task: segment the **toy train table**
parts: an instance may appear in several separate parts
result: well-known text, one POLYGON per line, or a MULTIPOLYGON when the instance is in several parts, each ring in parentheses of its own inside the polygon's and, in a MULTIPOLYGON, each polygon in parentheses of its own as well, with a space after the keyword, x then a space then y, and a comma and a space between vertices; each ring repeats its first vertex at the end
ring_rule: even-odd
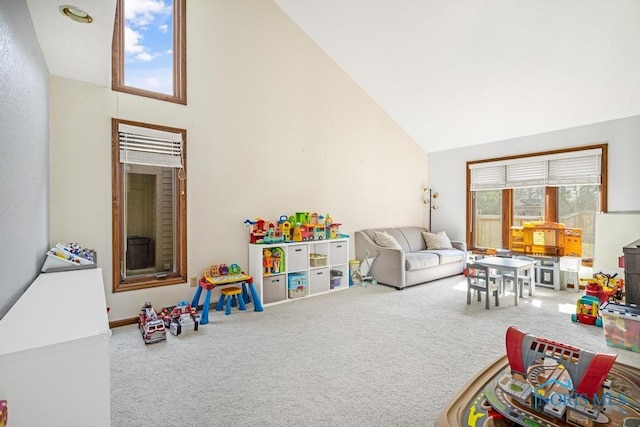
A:
POLYGON ((511 326, 507 332, 507 355, 500 357, 474 378, 449 404, 436 420, 436 427, 454 426, 477 427, 486 426, 605 426, 640 427, 640 368, 615 362, 617 355, 592 352, 527 334, 511 326))

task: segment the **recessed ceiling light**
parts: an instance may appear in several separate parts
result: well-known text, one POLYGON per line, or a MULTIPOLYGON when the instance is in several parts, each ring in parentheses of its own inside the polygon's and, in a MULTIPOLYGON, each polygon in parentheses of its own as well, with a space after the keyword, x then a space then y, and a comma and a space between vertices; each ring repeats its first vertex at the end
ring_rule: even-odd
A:
POLYGON ((90 23, 94 20, 91 16, 82 10, 74 6, 70 5, 63 5, 59 7, 60 12, 71 19, 77 22, 84 23, 90 23))

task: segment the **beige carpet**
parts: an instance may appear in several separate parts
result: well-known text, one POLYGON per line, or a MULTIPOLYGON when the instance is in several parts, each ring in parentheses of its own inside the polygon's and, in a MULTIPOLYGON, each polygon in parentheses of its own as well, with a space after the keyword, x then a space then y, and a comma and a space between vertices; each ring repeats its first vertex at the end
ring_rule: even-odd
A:
POLYGON ((483 302, 466 305, 466 282, 462 275, 399 291, 381 285, 364 288, 355 286, 344 291, 268 307, 261 313, 234 310, 230 316, 212 310, 209 323, 190 335, 177 337, 169 335, 166 342, 145 345, 135 325, 114 329, 111 341, 111 360, 112 426, 431 426, 448 401, 480 370, 504 352, 504 334, 508 326, 514 325, 529 333, 595 351, 619 354, 618 361, 639 366, 640 354, 606 346, 602 328, 571 322, 570 317, 579 294, 571 290, 557 292, 539 286, 536 297, 523 299, 516 308, 511 294, 502 298, 500 306, 485 310, 483 302))

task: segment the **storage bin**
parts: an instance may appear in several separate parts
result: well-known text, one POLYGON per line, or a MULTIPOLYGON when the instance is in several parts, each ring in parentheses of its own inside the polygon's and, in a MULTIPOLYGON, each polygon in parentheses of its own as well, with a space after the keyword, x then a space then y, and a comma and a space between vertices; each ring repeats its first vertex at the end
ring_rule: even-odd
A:
POLYGON ((343 274, 343 271, 331 269, 333 270, 330 270, 330 289, 334 289, 335 287, 339 287, 341 283, 341 279, 343 274))
POLYGON ((287 290, 286 279, 284 275, 273 276, 264 278, 263 283, 263 297, 262 302, 266 304, 279 301, 283 301, 287 299, 287 290))
POLYGON ((322 254, 319 254, 313 253, 311 254, 310 255, 310 266, 313 267, 320 267, 327 266, 327 256, 322 254))
POLYGON ((287 252, 286 271, 297 271, 306 270, 309 265, 308 259, 309 259, 308 245, 292 245, 287 248, 287 252))
POLYGON ((293 273, 288 275, 288 298, 292 299, 307 296, 309 293, 309 285, 308 280, 306 275, 297 273, 293 273))
POLYGON ((636 352, 640 352, 640 307, 633 305, 623 305, 610 302, 605 302, 600 308, 600 314, 602 318, 605 337, 607 345, 630 350, 636 352))

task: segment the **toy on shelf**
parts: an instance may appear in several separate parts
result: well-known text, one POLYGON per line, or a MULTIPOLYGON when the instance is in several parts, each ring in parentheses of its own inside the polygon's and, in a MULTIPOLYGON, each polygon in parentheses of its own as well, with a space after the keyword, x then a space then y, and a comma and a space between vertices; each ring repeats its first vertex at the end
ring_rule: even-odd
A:
POLYGON ((198 325, 199 317, 197 314, 197 310, 185 301, 182 301, 174 307, 168 307, 163 309, 161 315, 165 325, 173 335, 178 336, 184 333, 198 330, 198 325))
POLYGON ((262 243, 264 238, 267 234, 267 229, 274 225, 267 222, 260 218, 258 218, 254 221, 247 219, 244 221, 245 227, 249 230, 250 234, 250 243, 262 243))
POLYGON ((263 265, 264 269, 263 274, 265 276, 282 273, 284 270, 284 251, 281 247, 263 248, 263 265))
POLYGON ((578 300, 576 304, 576 313, 571 314, 571 320, 574 322, 578 322, 589 325, 594 325, 598 327, 602 327, 602 319, 599 315, 599 311, 600 301, 597 297, 589 295, 583 295, 578 300))
POLYGON ((291 216, 281 215, 278 220, 274 223, 269 222, 259 218, 253 221, 248 219, 244 221, 245 227, 249 230, 250 238, 250 243, 259 244, 271 244, 310 241, 315 241, 348 237, 340 233, 340 223, 334 223, 332 218, 327 214, 323 216, 315 212, 311 213, 307 212, 297 212, 291 216))
POLYGON ((284 241, 291 241, 291 223, 286 215, 281 215, 278 221, 278 227, 281 232, 284 239, 284 241))
POLYGON ((41 271, 45 273, 81 269, 96 268, 96 262, 97 256, 95 250, 83 248, 79 243, 58 243, 47 252, 47 256, 43 265, 41 271))
POLYGON ((166 330, 164 321, 158 317, 151 303, 147 301, 142 307, 139 314, 138 325, 146 345, 147 344, 158 342, 166 339, 166 330))

